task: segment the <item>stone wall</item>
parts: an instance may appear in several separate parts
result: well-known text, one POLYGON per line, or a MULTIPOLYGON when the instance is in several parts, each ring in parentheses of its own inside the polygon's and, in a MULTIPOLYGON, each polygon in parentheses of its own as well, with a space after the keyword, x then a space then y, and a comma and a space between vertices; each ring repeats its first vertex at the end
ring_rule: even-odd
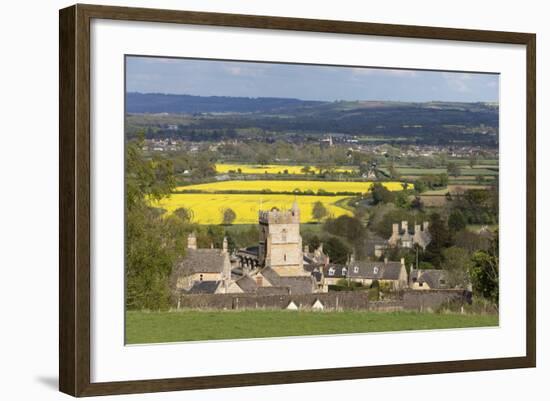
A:
POLYGON ((323 304, 324 309, 333 310, 337 309, 348 310, 368 310, 386 312, 390 312, 406 310, 417 311, 434 311, 443 304, 453 302, 466 303, 471 300, 471 294, 461 290, 425 290, 421 291, 407 290, 401 292, 401 296, 396 299, 380 301, 369 301, 367 291, 344 291, 298 295, 283 294, 279 295, 260 295, 248 293, 218 294, 192 294, 180 296, 178 304, 179 308, 232 310, 247 309, 285 309, 292 301, 301 309, 310 309, 317 299, 323 304))
POLYGON ((444 289, 440 290, 407 290, 403 292, 402 299, 404 309, 422 311, 433 311, 445 304, 454 302, 463 303, 471 303, 471 293, 467 291, 450 289, 444 289))
POLYGON ((300 309, 310 309, 317 299, 322 303, 325 309, 368 309, 368 296, 367 292, 358 292, 337 292, 297 295, 260 295, 244 293, 238 294, 199 294, 181 295, 179 302, 179 308, 224 309, 228 310, 235 309, 254 309, 259 308, 282 309, 286 308, 290 302, 294 302, 300 309))

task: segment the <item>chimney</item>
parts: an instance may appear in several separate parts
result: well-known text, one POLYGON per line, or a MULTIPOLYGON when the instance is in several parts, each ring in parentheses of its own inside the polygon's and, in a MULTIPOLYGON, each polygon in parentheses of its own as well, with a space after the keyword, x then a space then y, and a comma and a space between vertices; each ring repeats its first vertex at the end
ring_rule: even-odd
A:
POLYGON ((187 248, 196 250, 197 248, 197 240, 196 236, 193 232, 188 235, 187 248))
POLYGON ((355 256, 353 252, 352 252, 349 259, 349 263, 351 264, 355 263, 355 256))
POLYGON ((400 260, 402 266, 406 265, 405 264, 405 259, 402 257, 400 260))
POLYGON ((429 223, 428 221, 424 221, 423 224, 423 231, 428 231, 429 223))
POLYGON ((210 248, 213 249, 214 247, 214 245, 212 241, 210 244, 210 248))
POLYGON ((401 222, 401 226, 403 231, 405 232, 403 233, 408 233, 408 221, 405 220, 401 222))
POLYGON ((388 262, 388 258, 386 257, 384 257, 384 264, 387 264, 388 262))
POLYGON ((227 252, 228 250, 228 244, 227 237, 224 237, 222 246, 222 250, 223 252, 227 252))
POLYGON ((398 234, 398 225, 399 224, 395 223, 393 224, 392 225, 392 233, 396 235, 398 234))

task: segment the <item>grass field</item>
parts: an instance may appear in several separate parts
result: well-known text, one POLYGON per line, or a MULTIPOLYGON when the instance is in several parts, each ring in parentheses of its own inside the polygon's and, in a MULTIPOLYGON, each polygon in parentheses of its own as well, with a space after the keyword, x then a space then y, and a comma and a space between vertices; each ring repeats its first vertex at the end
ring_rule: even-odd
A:
POLYGON ((312 335, 396 331, 498 326, 498 315, 448 314, 419 313, 415 312, 377 312, 355 311, 328 312, 265 310, 233 311, 196 311, 155 312, 126 312, 126 344, 174 342, 181 341, 257 338, 312 335))
MULTIPOLYGON (((276 207, 283 209, 289 209, 295 199, 295 195, 267 194, 202 194, 190 193, 188 194, 174 194, 152 205, 166 209, 169 213, 180 207, 191 209, 193 213, 193 222, 201 224, 220 224, 222 220, 222 212, 224 208, 230 207, 236 212, 236 219, 233 224, 258 224, 258 212, 260 207, 264 210, 276 207)), ((335 204, 348 197, 344 196, 303 196, 297 195, 296 199, 300 208, 301 216, 301 223, 313 222, 312 213, 313 204, 318 201, 322 202, 330 214, 336 217, 343 215, 351 215, 351 212, 335 204)))
MULTIPOLYGON (((303 191, 310 190, 316 192, 320 190, 324 190, 330 192, 346 192, 365 193, 369 191, 372 186, 373 182, 353 182, 331 181, 315 181, 295 180, 291 181, 285 180, 232 180, 230 181, 225 181, 201 184, 177 187, 175 191, 183 191, 188 190, 208 192, 233 191, 257 191, 270 190, 273 192, 289 192, 297 190, 303 191)), ((382 184, 388 189, 392 191, 397 191, 403 189, 401 182, 383 182, 382 184)))
MULTIPOLYGON (((240 169, 242 174, 283 174, 286 169, 290 175, 291 174, 301 175, 306 174, 300 170, 305 166, 301 165, 259 165, 237 164, 224 164, 216 164, 216 172, 222 174, 232 172, 230 171, 236 172, 240 169)), ((350 172, 355 170, 351 168, 338 168, 334 170, 337 172, 350 172)), ((310 166, 312 170, 316 170, 314 166, 310 166)))

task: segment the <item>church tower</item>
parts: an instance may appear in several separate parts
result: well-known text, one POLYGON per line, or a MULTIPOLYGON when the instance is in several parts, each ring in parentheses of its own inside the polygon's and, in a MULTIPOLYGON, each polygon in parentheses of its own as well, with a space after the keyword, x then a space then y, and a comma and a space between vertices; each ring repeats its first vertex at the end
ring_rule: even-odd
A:
POLYGON ((281 276, 306 276, 310 274, 303 267, 303 256, 302 239, 300 233, 300 211, 296 200, 290 210, 282 211, 276 208, 266 211, 260 210, 259 215, 260 234, 259 249, 259 261, 261 266, 268 266, 281 276))

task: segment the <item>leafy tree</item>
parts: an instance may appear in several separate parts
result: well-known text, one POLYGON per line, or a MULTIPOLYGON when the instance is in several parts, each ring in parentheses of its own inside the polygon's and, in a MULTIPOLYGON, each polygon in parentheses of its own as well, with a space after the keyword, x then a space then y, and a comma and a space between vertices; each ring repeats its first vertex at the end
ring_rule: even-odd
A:
POLYGON ((231 225, 235 220, 237 216, 234 210, 230 208, 224 208, 222 212, 222 220, 224 225, 231 225))
POLYGON ((265 152, 262 152, 258 153, 256 158, 256 162, 261 165, 265 165, 269 164, 270 158, 270 156, 265 152))
POLYGON ((419 194, 428 190, 428 186, 425 181, 421 179, 418 179, 414 181, 413 186, 414 184, 414 188, 419 194))
POLYGON ((173 212, 173 214, 180 218, 183 222, 190 223, 192 222, 194 217, 194 213, 192 209, 183 207, 180 207, 173 212))
POLYGON ((175 186, 172 163, 166 160, 145 158, 142 152, 143 142, 143 136, 127 143, 126 152, 125 179, 126 183, 126 212, 125 249, 126 307, 130 309, 166 309, 169 304, 169 292, 168 279, 175 257, 175 249, 177 243, 171 235, 166 224, 157 211, 149 206, 151 201, 157 201, 170 194, 175 186))
POLYGON ((469 274, 471 262, 469 254, 466 250, 455 246, 444 249, 442 253, 444 264, 444 270, 446 270, 448 277, 448 285, 452 288, 457 287, 462 288, 466 288, 469 283, 469 274))
POLYGON ((312 214, 313 218, 319 222, 325 217, 328 215, 328 211, 324 205, 321 201, 316 201, 313 206, 312 210, 312 214))
POLYGON ((445 222, 439 213, 434 213, 430 215, 430 221, 429 230, 431 237, 431 241, 424 252, 423 259, 430 262, 435 266, 441 266, 443 260, 442 255, 442 250, 450 245, 450 234, 445 222))
POLYGON ((497 232, 487 251, 478 251, 473 254, 472 259, 472 266, 470 272, 471 281, 474 293, 492 301, 497 306, 499 302, 499 279, 498 232, 497 232))
POLYGON ((462 230, 466 227, 467 223, 466 219, 463 214, 460 210, 453 210, 449 216, 448 221, 448 225, 449 229, 452 233, 456 233, 462 230))
POLYGON ((374 205, 381 203, 387 203, 392 202, 394 198, 394 194, 381 184, 382 183, 377 182, 372 185, 371 190, 372 197, 374 205))
POLYGON ((449 162, 447 165, 447 171, 450 176, 452 176, 456 177, 460 176, 461 172, 460 168, 458 164, 454 162, 449 162))
POLYGON ((341 240, 337 237, 329 237, 324 243, 323 249, 329 256, 331 261, 335 263, 343 264, 347 262, 348 258, 351 253, 351 251, 347 245, 341 240))

